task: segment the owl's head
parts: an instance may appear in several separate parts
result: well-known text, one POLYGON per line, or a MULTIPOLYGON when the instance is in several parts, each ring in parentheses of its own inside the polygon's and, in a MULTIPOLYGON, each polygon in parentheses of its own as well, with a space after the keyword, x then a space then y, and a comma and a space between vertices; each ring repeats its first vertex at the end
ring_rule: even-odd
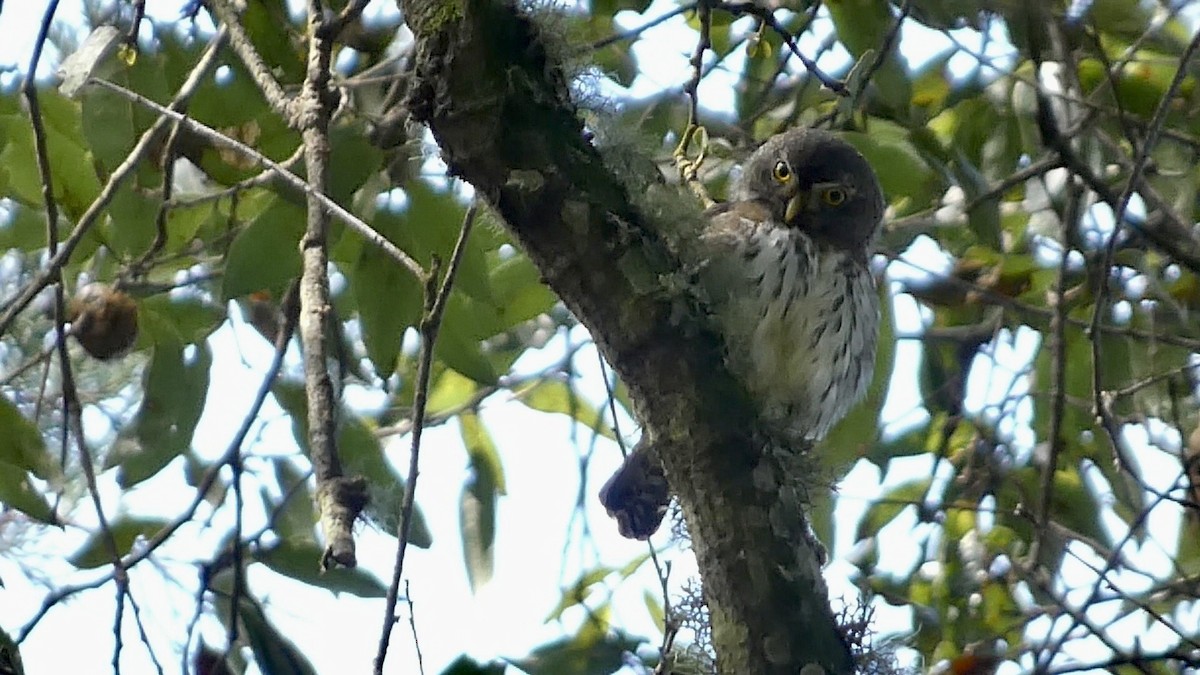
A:
POLYGON ((856 250, 868 247, 878 231, 884 208, 882 192, 875 173, 864 158, 854 147, 829 132, 813 129, 797 129, 772 137, 754 152, 744 165, 742 178, 734 196, 738 200, 752 199, 765 203, 778 221, 802 230, 815 238, 856 250))

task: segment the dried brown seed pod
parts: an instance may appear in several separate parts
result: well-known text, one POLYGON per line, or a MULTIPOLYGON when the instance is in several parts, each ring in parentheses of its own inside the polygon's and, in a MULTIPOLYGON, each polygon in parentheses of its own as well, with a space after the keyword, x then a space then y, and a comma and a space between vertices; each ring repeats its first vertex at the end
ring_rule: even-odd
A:
POLYGON ((81 287, 68 305, 68 317, 72 325, 72 334, 90 355, 101 360, 109 360, 124 355, 136 342, 138 331, 138 311, 136 302, 127 294, 103 283, 93 282, 81 287))

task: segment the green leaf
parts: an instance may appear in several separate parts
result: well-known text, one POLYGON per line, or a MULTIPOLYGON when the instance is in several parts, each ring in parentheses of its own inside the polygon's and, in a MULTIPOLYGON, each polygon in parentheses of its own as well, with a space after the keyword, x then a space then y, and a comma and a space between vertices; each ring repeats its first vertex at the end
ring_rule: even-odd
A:
POLYGON ((18 510, 30 518, 47 524, 56 525, 62 524, 43 495, 32 485, 29 473, 22 468, 0 460, 0 503, 10 508, 18 510))
POLYGON ((844 134, 844 138, 858 149, 870 163, 878 174, 882 188, 890 201, 896 202, 897 209, 906 212, 925 208, 941 197, 945 190, 944 180, 927 162, 908 137, 908 131, 890 122, 875 120, 872 124, 870 133, 851 132, 844 134))
POLYGON ((643 598, 644 604, 654 624, 661 630, 665 630, 666 615, 661 595, 646 589, 643 593, 643 598))
POLYGON ((1102 505, 1091 492, 1077 469, 1060 469, 1054 472, 1051 505, 1051 518, 1071 530, 1098 541, 1107 541, 1109 537, 1100 520, 1102 505))
MULTIPOLYGON (((450 260, 465 217, 466 209, 453 192, 448 190, 435 190, 425 181, 415 180, 403 186, 408 202, 402 217, 404 229, 412 239, 412 250, 407 250, 421 260, 430 260, 436 253, 445 264, 450 260)), ((487 226, 488 214, 480 213, 476 218, 483 221, 473 228, 455 277, 455 288, 476 300, 491 302, 486 251, 495 238, 487 226)))
POLYGON ((400 267, 395 261, 372 246, 364 246, 357 261, 348 274, 350 287, 358 306, 362 338, 377 375, 383 378, 389 377, 395 370, 405 330, 416 323, 420 315, 422 300, 422 290, 418 281, 406 270, 400 267))
MULTIPOLYGON (((405 491, 405 483, 384 456, 381 444, 362 418, 344 409, 338 413, 339 422, 337 446, 346 475, 361 475, 369 481, 370 501, 366 510, 367 514, 376 520, 385 531, 393 533, 398 530, 398 518, 405 491)), ((278 380, 271 389, 277 401, 292 417, 294 437, 307 456, 309 451, 306 399, 303 384, 278 380)), ((420 548, 429 548, 432 538, 419 507, 414 507, 413 522, 410 531, 410 543, 420 548)))
POLYGON ((903 483, 893 488, 882 496, 879 500, 872 503, 857 529, 855 537, 856 541, 876 536, 882 528, 888 524, 904 510, 911 506, 919 507, 926 494, 931 483, 930 479, 926 477, 903 483))
POLYGON ((502 329, 506 329, 533 318, 550 310, 557 301, 557 297, 541 280, 540 272, 524 254, 518 254, 496 263, 491 269, 490 283, 499 312, 502 329))
MULTIPOLYGON (((828 10, 842 44, 855 57, 860 59, 871 50, 878 51, 884 48, 895 22, 889 3, 876 0, 826 0, 825 5, 828 10)), ((897 49, 899 40, 894 40, 881 66, 870 76, 886 103, 895 111, 906 113, 911 99, 911 89, 897 49)), ((868 65, 874 61, 873 54, 868 65)))
POLYGON ((479 388, 475 382, 453 370, 445 369, 436 379, 430 390, 426 405, 426 413, 429 417, 445 415, 466 405, 476 394, 479 388))
POLYGON ((480 339, 475 332, 478 327, 477 323, 469 319, 470 315, 463 307, 462 300, 453 294, 447 306, 438 335, 434 353, 444 364, 483 385, 494 384, 499 375, 493 365, 484 355, 480 339))
POLYGON ((441 675, 503 675, 506 671, 506 667, 502 665, 493 663, 485 664, 480 664, 464 655, 460 657, 448 666, 446 670, 442 671, 441 675))
POLYGON ((589 594, 592 586, 603 583, 604 579, 613 572, 613 568, 600 566, 591 570, 584 571, 578 579, 568 588, 563 590, 559 603, 551 611, 546 617, 545 622, 557 620, 568 609, 583 603, 589 594))
MULTIPOLYGON (((6 218, 0 218, 0 250, 17 250, 28 252, 43 249, 47 244, 46 220, 44 211, 34 209, 13 201, 10 207, 10 215, 6 218)), ((8 194, 4 186, 0 184, 0 193, 8 194)), ((0 179, 3 178, 4 167, 0 166, 0 179)), ((5 154, 0 151, 0 162, 5 154)), ((60 229, 60 237, 64 234, 60 229)))
POLYGON ((173 298, 165 293, 146 298, 139 303, 138 310, 140 347, 164 343, 171 343, 180 345, 201 344, 219 327, 226 317, 225 307, 208 302, 197 296, 173 298))
MULTIPOLYGON (((255 662, 264 675, 316 675, 316 671, 296 645, 273 626, 269 622, 262 609, 254 602, 244 598, 239 607, 238 614, 241 620, 244 638, 249 645, 255 657, 255 662)), ((226 617, 228 612, 222 612, 226 617)))
MULTIPOLYGON (((44 90, 38 94, 45 123, 47 152, 54 175, 54 195, 60 208, 69 219, 77 219, 99 194, 100 186, 80 130, 79 109, 74 102, 64 99, 55 92, 44 90)), ((32 131, 25 113, 19 112, 0 118, 0 131, 8 141, 0 154, 0 163, 8 172, 9 196, 31 207, 40 205, 42 184, 35 155, 32 131)))
POLYGON ((591 12, 593 16, 606 17, 613 17, 618 12, 628 10, 640 13, 645 11, 651 3, 651 0, 592 0, 591 7, 591 12))
POLYGON ((627 652, 635 652, 645 639, 631 637, 620 631, 608 632, 606 622, 588 620, 576 636, 555 641, 534 650, 527 658, 508 661, 530 675, 609 675, 623 666, 623 655, 627 652))
POLYGON ((275 472, 276 481, 285 501, 272 500, 272 514, 275 530, 282 539, 294 541, 303 540, 314 540, 314 528, 316 521, 313 499, 308 481, 308 475, 296 468, 293 457, 277 457, 272 462, 275 472))
POLYGON ((471 475, 464 487, 460 500, 460 521, 462 533, 463 556, 472 590, 476 591, 491 579, 494 567, 494 546, 496 526, 496 509, 498 496, 506 493, 504 474, 498 453, 489 433, 475 413, 467 411, 458 416, 462 438, 469 455, 471 475))
MULTIPOLYGON (((82 129, 89 148, 100 166, 107 174, 111 174, 129 154, 142 130, 135 127, 133 116, 134 104, 116 93, 101 89, 94 88, 87 91, 81 102, 82 129)), ((112 77, 115 82, 128 87, 128 78, 123 72, 112 77)))
POLYGON ((365 598, 381 598, 387 595, 387 587, 378 578, 363 568, 338 568, 322 571, 319 562, 323 554, 323 548, 312 540, 282 540, 273 545, 256 550, 252 559, 265 565, 273 571, 311 586, 323 588, 334 593, 346 593, 365 598))
POLYGON ((123 431, 115 449, 106 459, 105 469, 119 466, 118 485, 127 489, 154 475, 173 459, 189 449, 196 426, 202 413, 209 382, 212 354, 206 342, 193 346, 191 359, 185 358, 184 348, 180 344, 163 341, 156 345, 153 358, 145 374, 143 400, 131 427, 123 431))
MULTIPOLYGON (((110 523, 108 532, 110 533, 118 554, 123 556, 132 550, 133 545, 141 538, 149 539, 170 524, 165 519, 123 516, 110 523)), ((91 534, 83 546, 68 559, 78 569, 91 569, 111 563, 112 559, 109 543, 109 535, 100 530, 91 534)))
POLYGON ((489 483, 484 475, 476 474, 469 477, 460 497, 460 510, 461 540, 464 560, 471 589, 475 592, 492 579, 495 560, 494 549, 497 502, 497 492, 494 485, 489 483))
POLYGON ((41 433, 36 426, 24 417, 16 406, 6 396, 0 396, 0 462, 20 469, 29 471, 40 479, 57 482, 60 476, 58 466, 47 450, 41 433))
POLYGON ((304 62, 301 38, 291 20, 285 2, 256 2, 248 4, 241 17, 241 21, 256 50, 281 83, 299 83, 304 78, 304 62))
POLYGON ((584 399, 566 383, 558 380, 545 379, 514 392, 514 396, 530 408, 544 412, 566 414, 582 425, 599 433, 610 440, 616 440, 615 434, 609 425, 605 423, 599 409, 584 399))
MULTIPOLYGON (((398 520, 406 490, 405 482, 384 455, 382 447, 372 431, 361 418, 343 410, 339 427, 337 445, 343 466, 347 474, 364 476, 369 482, 371 500, 366 511, 383 525, 387 532, 398 532, 398 520)), ((409 533, 409 543, 419 548, 429 548, 432 543, 432 537, 420 509, 414 505, 413 520, 409 533)))
POLYGON ((1178 536, 1179 547, 1175 557, 1175 562, 1181 575, 1190 578, 1200 573, 1200 518, 1198 518, 1195 507, 1185 517, 1180 519, 1180 528, 1178 536))
POLYGON ((458 415, 462 439, 469 456, 471 470, 485 477, 493 486, 497 494, 507 494, 504 472, 499 454, 490 434, 475 412, 465 411, 458 415))
POLYGON ((339 204, 348 204, 354 194, 370 176, 381 169, 382 152, 368 141, 368 131, 360 124, 340 124, 330 130, 329 180, 326 189, 326 194, 339 204))
MULTIPOLYGON (((171 208, 167 220, 167 240, 165 251, 179 253, 194 245, 196 239, 204 240, 209 232, 222 232, 229 221, 228 215, 217 204, 208 204, 192 207, 171 208)), ((202 243, 209 244, 208 240, 202 243)))
POLYGON ((306 215, 304 209, 279 197, 272 197, 270 205, 234 238, 227 255, 222 286, 222 300, 229 300, 262 290, 281 291, 288 281, 300 275, 301 263, 298 245, 304 231, 306 215))

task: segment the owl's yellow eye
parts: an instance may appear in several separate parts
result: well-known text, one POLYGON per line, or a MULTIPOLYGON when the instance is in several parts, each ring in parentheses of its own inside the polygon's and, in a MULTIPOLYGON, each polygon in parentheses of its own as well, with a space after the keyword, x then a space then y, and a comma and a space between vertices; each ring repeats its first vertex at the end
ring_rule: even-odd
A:
POLYGON ((772 174, 775 180, 780 183, 785 183, 790 180, 792 176, 792 172, 789 165, 784 161, 779 161, 774 166, 772 174))
POLYGON ((821 198, 824 203, 831 206, 838 206, 845 202, 847 198, 847 193, 843 188, 833 187, 822 190, 821 198))

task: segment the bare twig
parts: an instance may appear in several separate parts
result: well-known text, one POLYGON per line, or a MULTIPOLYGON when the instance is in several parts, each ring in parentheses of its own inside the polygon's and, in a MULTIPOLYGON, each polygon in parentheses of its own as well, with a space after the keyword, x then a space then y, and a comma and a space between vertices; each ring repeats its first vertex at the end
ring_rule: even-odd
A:
POLYGON ((309 448, 317 483, 316 498, 321 527, 326 541, 321 563, 322 570, 337 566, 354 567, 357 563, 352 527, 366 503, 366 478, 344 476, 336 443, 336 422, 334 414, 337 404, 328 364, 329 351, 327 327, 333 310, 330 301, 328 243, 329 213, 322 198, 328 181, 330 145, 329 126, 336 104, 336 93, 330 88, 332 43, 325 25, 325 9, 321 0, 310 0, 308 4, 308 24, 309 46, 305 81, 295 107, 305 149, 307 218, 307 227, 301 242, 302 268, 299 327, 303 350, 309 448))
POLYGON ((674 154, 674 159, 683 183, 688 186, 707 209, 714 203, 703 184, 698 178, 698 172, 704 161, 707 150, 707 133, 698 124, 698 87, 702 78, 703 58, 706 51, 711 48, 711 8, 709 0, 703 0, 697 4, 697 12, 700 25, 699 36, 690 61, 692 75, 683 89, 689 103, 687 124, 674 154), (700 148, 694 157, 689 155, 691 144, 698 135, 700 148))
POLYGON ((756 17, 779 35, 790 50, 801 62, 807 70, 827 88, 839 96, 845 96, 849 94, 844 82, 830 76, 822 71, 813 60, 804 55, 799 49, 794 39, 785 27, 781 25, 775 17, 772 10, 752 1, 742 2, 722 2, 714 4, 714 7, 728 11, 736 15, 745 14, 756 17))
MULTIPOLYGON (((929 269, 902 257, 898 254, 887 253, 886 256, 891 260, 899 262, 950 286, 977 294, 985 302, 1008 310, 1030 322, 1034 327, 1047 326, 1054 313, 1050 310, 1029 304, 973 282, 929 269)), ((1130 327, 1105 323, 1100 326, 1100 330, 1106 334, 1124 336, 1143 341, 1155 341, 1200 352, 1200 340, 1169 333, 1158 333, 1130 327)), ((1073 327, 1088 328, 1088 322, 1068 316, 1066 323, 1073 327)))
POLYGON ((700 2, 694 1, 680 6, 633 29, 616 33, 593 43, 580 51, 597 51, 615 43, 636 38, 646 31, 667 21, 679 15, 696 9, 700 2))
POLYGON ((443 318, 445 308, 475 220, 478 204, 473 202, 467 211, 447 269, 440 288, 436 287, 439 263, 436 257, 431 265, 432 270, 425 284, 424 312, 419 329, 421 340, 414 396, 412 440, 409 466, 399 524, 397 552, 392 579, 388 589, 383 626, 374 665, 374 674, 381 675, 386 658, 392 629, 396 621, 396 607, 410 533, 415 501, 415 491, 419 468, 419 457, 434 349, 443 318))
MULTIPOLYGON (((60 267, 52 267, 46 282, 54 284, 54 321, 62 394, 62 444, 65 451, 70 436, 74 436, 80 463, 105 545, 112 562, 112 575, 117 587, 117 609, 115 614, 113 667, 115 672, 120 673, 121 621, 125 597, 128 593, 128 577, 100 498, 95 469, 87 446, 82 423, 82 410, 74 378, 67 342, 67 333, 65 328, 66 310, 60 267)), ((53 178, 37 90, 34 78, 58 3, 53 0, 44 14, 30 64, 22 86, 22 92, 28 103, 33 131, 36 159, 42 184, 42 194, 46 217, 47 246, 52 260, 58 251, 57 204, 53 195, 53 178)))
POLYGON ((128 594, 128 599, 134 618, 140 639, 146 649, 148 655, 158 674, 163 675, 165 671, 157 656, 153 645, 146 630, 145 624, 142 619, 140 607, 131 594, 128 594))
POLYGON ((230 46, 245 66, 274 112, 293 126, 294 108, 293 97, 285 91, 262 58, 242 25, 240 17, 229 0, 210 0, 207 5, 221 25, 228 27, 230 46))
MULTIPOLYGON (((1136 155, 1125 186, 1114 209, 1114 226, 1107 243, 1103 263, 1097 278, 1096 298, 1091 320, 1093 361, 1097 369, 1102 362, 1102 345, 1096 331, 1101 322, 1103 314, 1108 311, 1110 271, 1112 267, 1117 243, 1123 227, 1127 208, 1144 172, 1172 102, 1188 72, 1188 65, 1200 45, 1200 32, 1196 32, 1180 58, 1179 64, 1152 117, 1141 146, 1136 155)), ((1096 376, 1093 383, 1093 396, 1094 414, 1101 415, 1104 407, 1100 379, 1096 376)))
MULTIPOLYGON (((1097 571, 1096 578, 1086 599, 1080 604, 1061 602, 1062 606, 1069 611, 1072 619, 1071 625, 1056 637, 1048 640, 1049 645, 1043 653, 1035 657, 1035 672, 1044 673, 1051 665, 1074 629, 1081 625, 1086 626, 1090 632, 1104 642, 1108 641, 1104 630, 1091 624, 1083 613, 1071 609, 1072 606, 1088 608, 1099 598, 1103 587, 1116 585, 1108 576, 1122 558, 1121 550, 1127 543, 1131 542, 1144 525, 1154 507, 1167 499, 1167 493, 1158 493, 1136 516, 1122 539, 1116 542, 1106 557, 1103 568, 1097 571)), ((1117 652, 1121 651, 1110 644, 1110 648, 1117 652)), ((1114 434, 1116 430, 1108 429, 1110 435, 1114 434)), ((1114 442, 1118 441, 1114 435, 1114 442)))
POLYGON ((409 611, 409 622, 413 637, 417 660, 419 673, 422 675, 425 673, 422 653, 415 621, 415 609, 408 580, 405 580, 405 597, 409 611))
POLYGON ((167 242, 167 220, 169 213, 174 180, 174 169, 180 125, 177 121, 172 127, 163 150, 161 163, 163 172, 161 195, 161 199, 155 220, 155 236, 149 248, 135 261, 130 265, 127 274, 128 278, 135 278, 144 275, 156 256, 160 253, 167 242))
MULTIPOLYGON (((267 185, 277 178, 279 174, 275 169, 267 168, 256 175, 238 182, 222 190, 206 194, 183 198, 173 198, 167 201, 168 208, 188 208, 232 197, 250 189, 267 185)), ((286 159, 278 164, 289 172, 304 159, 304 147, 301 145, 286 159)))
POLYGON ((899 13, 895 18, 894 23, 885 36, 883 42, 876 51, 872 61, 858 80, 858 84, 850 94, 851 98, 855 105, 871 79, 883 66, 889 57, 893 57, 899 33, 911 10, 909 0, 902 0, 899 13))
POLYGON ((1063 425, 1065 413, 1067 352, 1066 321, 1068 306, 1066 295, 1071 233, 1078 225, 1082 196, 1080 187, 1071 181, 1067 187, 1069 198, 1061 216, 1060 231, 1060 256, 1053 297, 1053 312, 1050 322, 1051 376, 1051 400, 1048 455, 1042 468, 1039 510, 1035 522, 1036 534, 1030 554, 1030 560, 1037 560, 1046 526, 1049 519, 1054 489, 1054 479, 1059 457, 1064 447, 1063 425))
MULTIPOLYGON (((144 132, 126 158, 113 172, 97 197, 80 218, 73 231, 44 265, 40 273, 22 288, 15 297, 4 303, 5 309, 0 318, 0 334, 5 333, 18 314, 25 309, 42 290, 52 282, 69 259, 75 248, 89 232, 123 183, 133 172, 148 152, 152 149, 159 134, 167 125, 169 117, 165 116, 157 119, 148 130, 144 132)), ((223 25, 213 37, 202 56, 194 67, 168 107, 156 106, 167 114, 182 117, 177 111, 183 108, 215 64, 226 35, 223 25)))
MULTIPOLYGON (((121 568, 128 570, 151 555, 181 527, 192 520, 200 504, 204 503, 206 495, 220 476, 221 471, 240 450, 271 391, 272 385, 281 370, 288 343, 295 331, 296 313, 285 309, 297 302, 297 287, 294 283, 282 301, 284 324, 276 336, 274 357, 240 426, 223 455, 210 467, 195 487, 195 495, 187 508, 170 523, 147 540, 144 546, 135 548, 121 560, 121 568)), ((38 611, 22 628, 16 642, 22 642, 32 631, 49 610, 65 599, 83 591, 97 588, 113 580, 113 575, 109 574, 90 581, 61 588, 46 597, 38 611)))
POLYGON ((272 171, 291 188, 318 202, 323 209, 399 263, 419 279, 424 279, 426 274, 420 264, 369 225, 279 163, 272 160, 253 148, 227 136, 177 112, 163 107, 144 96, 108 81, 92 79, 92 83, 114 92, 160 113, 168 118, 178 121, 189 131, 214 143, 234 150, 243 156, 272 171))

